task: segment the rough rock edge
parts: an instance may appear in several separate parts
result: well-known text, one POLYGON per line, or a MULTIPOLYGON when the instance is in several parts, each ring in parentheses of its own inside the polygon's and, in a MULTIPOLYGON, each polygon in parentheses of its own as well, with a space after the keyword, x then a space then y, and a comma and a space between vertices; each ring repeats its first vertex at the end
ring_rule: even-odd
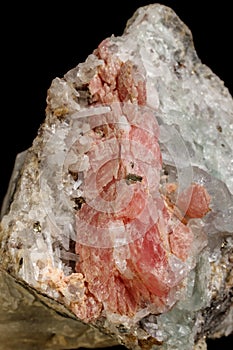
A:
POLYGON ((0 301, 1 306, 0 311, 0 331, 1 337, 0 350, 23 349, 23 350, 40 349, 47 350, 52 349, 61 350, 65 348, 75 349, 81 347, 86 347, 91 348, 113 346, 118 343, 109 336, 105 335, 95 328, 85 324, 80 321, 62 305, 21 282, 17 280, 4 270, 0 269, 0 286, 1 288, 0 301), (12 329, 12 337, 9 337, 9 329, 12 329))
MULTIPOLYGON (((204 327, 204 334, 205 332, 212 337, 218 337, 224 335, 225 335, 224 327, 223 326, 222 330, 220 325, 215 325, 215 322, 213 321, 214 322, 209 324, 209 329, 204 327), (217 331, 213 334, 209 333, 214 327, 217 331)), ((227 95, 227 91, 222 82, 216 76, 212 74, 212 73, 207 66, 206 69, 206 74, 211 74, 217 85, 219 86, 219 82, 221 82, 222 88, 222 93, 226 95, 227 95)), ((220 309, 219 313, 223 313, 222 312, 227 310, 230 305, 228 304, 223 307, 224 310, 220 309)), ((228 278, 229 284, 229 289, 231 289, 232 283, 232 276, 228 278)), ((33 155, 31 159, 30 151, 27 155, 27 158, 29 162, 33 159, 33 155)), ((201 331, 199 336, 201 340, 197 344, 202 344, 204 338, 201 338, 202 334, 202 332, 201 331)), ((198 66, 200 62, 198 60, 196 56, 197 62, 197 67, 203 70, 203 65, 198 66)), ((223 289, 227 289, 222 285, 221 289, 222 295, 222 299, 224 298, 224 294, 223 289)), ((204 311, 203 317, 203 321, 208 315, 208 311, 207 309, 206 313, 206 315, 204 311)), ((128 23, 127 28, 132 25, 133 21, 134 20, 130 20, 128 23)), ((215 267, 213 263, 213 278, 215 278, 215 267)), ((174 16, 173 11, 169 9, 168 8, 168 13, 169 15, 169 11, 173 17, 174 16)), ((23 168, 27 168, 27 160, 24 164, 23 168)), ((12 191, 12 196, 16 195, 15 188, 13 192, 12 191)), ((133 18, 137 18, 137 12, 136 12, 133 18)), ((215 308, 217 306, 213 304, 211 308, 215 308)), ((229 307, 229 315, 231 314, 231 310, 229 307)), ((189 30, 186 31, 189 33, 188 36, 190 36, 189 30)), ((229 271, 231 274, 231 270, 229 267, 229 271)), ((186 46, 189 47, 190 43, 191 42, 186 46)), ((204 349, 204 345, 201 345, 203 348, 204 349)), ((225 248, 223 246, 223 252, 225 248)), ((232 294, 232 291, 228 292, 232 294)), ((224 257, 224 254, 221 255, 224 257)), ((223 323, 224 325, 224 321, 223 319, 223 323)), ((184 34, 185 35, 188 33, 184 34)), ((9 269, 9 264, 8 267, 9 269)))

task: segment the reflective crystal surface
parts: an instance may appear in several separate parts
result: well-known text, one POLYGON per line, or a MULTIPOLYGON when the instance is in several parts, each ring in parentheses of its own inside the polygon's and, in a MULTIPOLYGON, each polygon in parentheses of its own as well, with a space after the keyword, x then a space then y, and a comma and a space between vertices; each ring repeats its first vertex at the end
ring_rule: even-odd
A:
MULTIPOLYGON (((219 337, 233 332, 232 282, 233 246, 233 100, 223 82, 206 66, 201 62, 194 48, 190 31, 170 8, 157 4, 139 8, 128 22, 122 36, 112 36, 103 40, 86 59, 61 77, 56 77, 48 90, 46 116, 30 148, 18 155, 9 188, 2 209, 0 245, 0 264, 4 272, 3 289, 9 278, 19 281, 23 288, 44 296, 43 303, 65 314, 71 323, 69 332, 62 333, 64 341, 58 346, 68 346, 73 329, 91 329, 97 340, 95 346, 119 343, 130 349, 164 350, 193 349, 198 342, 204 344, 204 337, 219 337)), ((84 341, 77 342, 74 346, 91 346, 90 333, 84 341)), ((15 309, 23 313, 17 291, 15 309)), ((61 334, 60 322, 54 324, 55 334, 61 334)))

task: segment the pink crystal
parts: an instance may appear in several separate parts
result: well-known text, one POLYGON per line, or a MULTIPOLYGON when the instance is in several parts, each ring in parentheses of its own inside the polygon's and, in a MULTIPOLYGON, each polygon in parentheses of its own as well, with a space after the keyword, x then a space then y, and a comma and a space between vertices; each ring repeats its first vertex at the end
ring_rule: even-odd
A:
MULTIPOLYGON (((3 320, 23 317, 37 313, 38 300, 54 309, 53 327, 44 333, 43 328, 37 327, 45 339, 43 348, 57 347, 79 347, 85 337, 92 339, 86 343, 90 347, 100 344, 98 339, 110 335, 116 341, 132 349, 192 349, 203 345, 204 338, 228 335, 232 332, 232 205, 233 201, 232 160, 232 99, 220 80, 200 61, 195 52, 190 31, 169 8, 156 4, 138 10, 128 23, 122 37, 108 37, 81 63, 60 78, 55 78, 48 90, 46 116, 30 149, 18 156, 2 210, 0 255, 3 298, 3 320), (69 318, 63 331, 60 323, 56 321, 58 312, 73 318, 75 333, 71 333, 69 318), (18 290, 19 285, 29 295, 25 303, 18 290), (65 339, 68 332, 70 337, 70 346, 65 339), (7 300, 10 293, 13 305, 7 300), (82 334, 84 325, 86 334, 82 334)), ((27 335, 24 343, 35 345, 27 335)), ((42 310, 42 323, 46 328, 45 315, 42 310)))
POLYGON ((114 101, 137 101, 141 105, 146 103, 146 95, 145 80, 141 74, 137 70, 131 61, 122 62, 116 55, 112 55, 109 39, 105 39, 94 52, 94 54, 105 62, 99 67, 98 72, 89 83, 89 89, 94 102, 110 103, 114 101))
MULTIPOLYGON (((148 306, 156 313, 167 311, 177 300, 176 291, 183 289, 183 280, 191 269, 186 262, 193 253, 194 236, 187 224, 190 218, 203 217, 209 210, 210 197, 204 187, 194 184, 181 194, 176 202, 171 201, 171 195, 177 192, 177 184, 167 183, 165 193, 160 191, 160 175, 162 167, 162 158, 158 140, 159 134, 159 127, 152 111, 139 105, 145 104, 146 95, 145 81, 130 61, 123 62, 109 49, 109 41, 105 39, 94 53, 100 59, 104 60, 104 64, 98 68, 96 75, 90 80, 89 89, 93 103, 97 106, 101 103, 112 103, 112 114, 105 113, 103 123, 97 122, 98 116, 93 115, 90 123, 93 127, 83 136, 89 139, 87 148, 84 152, 82 141, 76 143, 76 151, 89 158, 89 167, 83 173, 85 199, 76 214, 77 240, 75 250, 79 257, 75 270, 84 276, 88 291, 92 296, 94 305, 101 305, 106 312, 115 313, 132 317, 140 310, 148 306), (122 114, 125 119, 121 122, 122 114)), ((84 319, 99 318, 99 307, 95 314, 86 311, 84 319)), ((73 310, 80 318, 80 313, 74 304, 73 310)))

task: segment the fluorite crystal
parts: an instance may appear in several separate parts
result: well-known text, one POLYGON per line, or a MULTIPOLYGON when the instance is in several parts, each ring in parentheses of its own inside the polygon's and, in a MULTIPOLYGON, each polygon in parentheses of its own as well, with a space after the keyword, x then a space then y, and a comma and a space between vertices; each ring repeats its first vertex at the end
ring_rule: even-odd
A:
MULTIPOLYGON (((45 304, 77 321, 77 338, 85 327, 90 327, 90 334, 99 339, 95 346, 119 343, 131 349, 192 349, 206 337, 214 338, 230 334, 233 330, 232 280, 233 242, 233 101, 223 83, 207 66, 203 65, 194 50, 191 33, 170 8, 157 4, 139 8, 129 21, 121 38, 112 36, 103 40, 83 62, 60 78, 55 78, 48 91, 46 117, 30 149, 19 154, 2 210, 1 233, 1 265, 3 290, 6 283, 15 287, 15 279, 28 292, 33 290, 35 299, 42 295, 45 304)), ((54 341, 54 349, 64 345, 68 348, 70 340, 63 335, 63 342, 54 341)), ((57 322, 52 331, 59 339, 60 327, 57 322)), ((53 343, 44 342, 44 348, 53 348, 53 343)), ((83 346, 83 340, 77 339, 75 346, 83 346)), ((93 348, 91 339, 84 344, 93 348)), ((16 305, 21 304, 16 292, 16 305)))

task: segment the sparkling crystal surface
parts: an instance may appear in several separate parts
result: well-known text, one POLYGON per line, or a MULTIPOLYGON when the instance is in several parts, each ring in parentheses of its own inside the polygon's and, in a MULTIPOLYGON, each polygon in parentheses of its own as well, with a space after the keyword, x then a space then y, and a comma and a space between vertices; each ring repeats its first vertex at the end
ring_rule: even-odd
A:
POLYGON ((232 319, 233 210, 233 100, 221 80, 206 66, 202 64, 194 49, 190 31, 171 9, 158 4, 140 7, 128 22, 122 37, 112 36, 103 40, 86 59, 61 77, 53 80, 48 91, 46 117, 30 149, 19 156, 10 188, 2 210, 1 233, 1 266, 25 284, 61 304, 78 319, 99 329, 130 349, 191 349, 206 336, 217 337, 230 334, 233 330, 232 319))

